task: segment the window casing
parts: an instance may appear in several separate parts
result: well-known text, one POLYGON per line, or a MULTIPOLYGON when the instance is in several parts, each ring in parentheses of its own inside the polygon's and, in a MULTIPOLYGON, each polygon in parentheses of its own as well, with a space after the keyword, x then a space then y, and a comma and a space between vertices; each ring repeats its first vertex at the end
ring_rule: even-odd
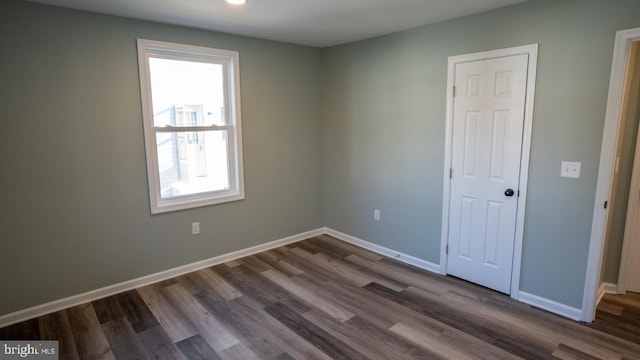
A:
POLYGON ((233 51, 138 39, 138 55, 145 141, 145 145, 151 213, 159 213, 216 204, 244 199, 241 132, 239 73, 239 57, 237 52, 233 51))

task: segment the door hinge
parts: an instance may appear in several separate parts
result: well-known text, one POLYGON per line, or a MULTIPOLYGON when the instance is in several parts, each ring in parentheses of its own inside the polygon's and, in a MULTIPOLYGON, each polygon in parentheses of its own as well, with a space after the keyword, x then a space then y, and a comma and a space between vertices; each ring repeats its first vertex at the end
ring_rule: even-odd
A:
POLYGON ((450 168, 449 176, 451 180, 453 175, 453 170, 454 169, 450 168))
POLYGON ((517 193, 517 197, 520 197, 520 190, 518 190, 517 193))
POLYGON ((453 88, 452 93, 453 97, 456 97, 456 88, 454 85, 453 88))
POLYGON ((445 249, 445 254, 448 255, 449 251, 449 246, 447 242, 445 249))
POLYGON ((604 209, 607 209, 608 205, 608 201, 605 201, 604 204, 604 209))

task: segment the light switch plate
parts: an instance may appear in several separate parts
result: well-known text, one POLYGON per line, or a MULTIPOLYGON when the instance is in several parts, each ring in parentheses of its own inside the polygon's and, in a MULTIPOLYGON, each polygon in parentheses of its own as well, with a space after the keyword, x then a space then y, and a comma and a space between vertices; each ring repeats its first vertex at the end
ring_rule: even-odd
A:
POLYGON ((581 168, 581 162, 562 161, 561 166, 561 172, 560 176, 562 177, 573 178, 580 178, 581 168))

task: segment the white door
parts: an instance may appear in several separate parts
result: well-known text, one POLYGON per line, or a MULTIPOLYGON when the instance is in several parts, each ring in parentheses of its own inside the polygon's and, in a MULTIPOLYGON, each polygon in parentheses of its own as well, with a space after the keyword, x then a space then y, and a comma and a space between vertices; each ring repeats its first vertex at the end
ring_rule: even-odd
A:
POLYGON ((455 64, 455 96, 453 100, 453 138, 447 266, 447 273, 505 293, 510 293, 518 200, 518 192, 527 82, 528 55, 524 54, 455 64))

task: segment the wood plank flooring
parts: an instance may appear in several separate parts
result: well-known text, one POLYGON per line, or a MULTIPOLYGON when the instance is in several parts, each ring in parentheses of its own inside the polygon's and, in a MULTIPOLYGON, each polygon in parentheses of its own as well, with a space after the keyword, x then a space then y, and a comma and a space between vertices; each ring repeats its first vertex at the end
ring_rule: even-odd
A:
POLYGON ((195 272, 0 329, 0 340, 60 340, 61 359, 419 359, 614 359, 623 360, 640 359, 640 302, 607 296, 598 311, 598 320, 593 324, 586 325, 571 321, 512 300, 506 296, 460 280, 419 270, 326 236, 321 236, 195 272))
POLYGON ((628 292, 626 295, 606 294, 601 301, 596 312, 596 321, 588 325, 593 328, 611 334, 638 344, 640 344, 640 294, 628 292))

